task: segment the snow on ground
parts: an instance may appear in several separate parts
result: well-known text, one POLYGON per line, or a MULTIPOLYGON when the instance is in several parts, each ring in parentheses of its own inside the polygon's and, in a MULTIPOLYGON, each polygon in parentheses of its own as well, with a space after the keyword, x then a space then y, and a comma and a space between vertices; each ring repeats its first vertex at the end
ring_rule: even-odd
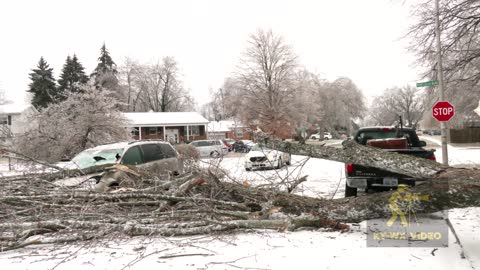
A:
POLYGON ((451 239, 449 248, 442 248, 434 252, 435 256, 432 255, 432 248, 366 248, 364 234, 365 228, 363 224, 347 233, 312 231, 286 232, 257 231, 225 236, 206 236, 183 238, 157 238, 151 239, 140 237, 124 240, 112 240, 95 245, 78 245, 59 248, 43 247, 30 248, 12 253, 0 254, 0 263, 3 269, 50 269, 56 266, 57 270, 66 269, 71 270, 80 269, 213 269, 353 269, 426 269, 470 269, 469 261, 460 259, 461 249, 451 239))
MULTIPOLYGON (((480 269, 480 208, 469 208, 449 210, 449 217, 462 245, 458 244, 452 230, 449 230, 449 246, 444 248, 366 248, 366 221, 359 224, 352 224, 352 230, 346 233, 321 231, 280 232, 256 230, 228 235, 199 236, 178 238, 174 237, 138 237, 132 238, 118 237, 96 243, 91 242, 60 246, 44 246, 30 247, 0 254, 1 269, 141 269, 319 269, 345 269, 349 268, 390 269, 480 269)), ((279 170, 265 170, 248 172, 243 169, 243 156, 232 155, 220 161, 220 167, 226 171, 229 177, 255 185, 270 184, 272 176, 279 182, 287 176, 295 177, 308 175, 308 180, 299 187, 298 193, 326 198, 343 197, 345 181, 342 163, 298 156, 292 156, 292 164, 279 170)), ((473 162, 480 164, 480 149, 449 147, 449 156, 452 164, 462 164, 473 162)), ((219 161, 205 159, 202 164, 206 166, 219 161)), ((437 150, 437 160, 441 160, 441 153, 437 150)))
MULTIPOLYGON (((291 165, 285 166, 279 170, 260 170, 246 171, 244 167, 244 156, 236 153, 231 153, 230 156, 234 155, 236 157, 227 157, 220 161, 220 166, 224 171, 228 172, 226 179, 235 179, 241 182, 246 181, 255 186, 272 184, 281 182, 283 180, 293 180, 303 176, 307 176, 307 181, 299 187, 296 193, 309 196, 328 198, 331 199, 334 195, 336 199, 344 196, 345 181, 344 164, 338 162, 326 160, 293 155, 291 165)), ((203 165, 216 168, 219 162, 212 159, 203 159, 203 165)))
MULTIPOLYGON (((447 146, 449 165, 453 166, 456 165, 463 165, 480 164, 480 147, 453 146, 449 144, 447 146)), ((442 157, 441 140, 431 136, 420 136, 420 139, 428 141, 438 145, 435 152, 436 159, 438 162, 442 162, 442 157)))

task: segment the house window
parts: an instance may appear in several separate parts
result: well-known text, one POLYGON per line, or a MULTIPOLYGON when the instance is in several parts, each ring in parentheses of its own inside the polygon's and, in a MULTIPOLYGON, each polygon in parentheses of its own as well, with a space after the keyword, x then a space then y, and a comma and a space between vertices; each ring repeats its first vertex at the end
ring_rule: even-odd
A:
POLYGON ((8 122, 8 117, 7 115, 3 115, 1 116, 0 117, 0 124, 3 125, 8 125, 9 121, 8 122))
POLYGON ((238 137, 243 137, 243 129, 241 128, 235 128, 235 136, 238 137))
POLYGON ((146 134, 149 135, 154 135, 159 134, 161 133, 161 129, 157 127, 147 127, 146 130, 146 134))
POLYGON ((200 136, 200 127, 198 126, 190 126, 189 129, 189 135, 192 136, 200 136))
POLYGON ((139 136, 139 128, 133 128, 131 131, 132 136, 139 136))

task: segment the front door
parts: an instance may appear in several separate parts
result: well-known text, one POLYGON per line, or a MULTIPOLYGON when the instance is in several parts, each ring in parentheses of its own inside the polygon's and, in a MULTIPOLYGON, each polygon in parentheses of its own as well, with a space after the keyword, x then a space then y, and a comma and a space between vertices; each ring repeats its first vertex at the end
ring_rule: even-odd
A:
POLYGON ((166 141, 170 142, 171 143, 179 143, 179 130, 177 129, 166 129, 165 131, 166 137, 166 141))

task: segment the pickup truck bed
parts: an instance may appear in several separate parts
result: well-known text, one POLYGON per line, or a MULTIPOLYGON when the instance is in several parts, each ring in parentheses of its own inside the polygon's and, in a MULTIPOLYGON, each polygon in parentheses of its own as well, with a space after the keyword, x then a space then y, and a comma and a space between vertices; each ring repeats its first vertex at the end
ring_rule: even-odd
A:
MULTIPOLYGON (((418 139, 415 130, 405 128, 400 130, 390 127, 372 127, 368 128, 360 128, 354 138, 356 142, 364 145, 377 146, 383 148, 382 145, 395 145, 401 149, 383 149, 385 151, 408 155, 435 160, 434 150, 426 150, 422 148, 426 144, 418 139), (404 140, 405 145, 401 145, 401 140, 404 140)), ((400 184, 404 184, 414 186, 416 181, 421 179, 414 179, 408 176, 394 173, 375 168, 362 166, 354 164, 346 164, 346 178, 345 197, 356 196, 358 189, 375 189, 382 190, 395 188, 400 184)))

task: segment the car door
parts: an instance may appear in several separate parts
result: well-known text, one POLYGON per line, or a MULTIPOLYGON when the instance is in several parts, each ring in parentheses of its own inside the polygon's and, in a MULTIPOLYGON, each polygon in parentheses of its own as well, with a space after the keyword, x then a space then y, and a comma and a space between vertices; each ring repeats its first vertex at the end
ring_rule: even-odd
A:
POLYGON ((144 163, 138 166, 137 167, 156 175, 163 175, 168 173, 172 173, 177 174, 181 172, 176 153, 173 149, 169 149, 167 144, 164 145, 156 143, 150 144, 144 144, 140 145, 143 155, 144 163))
POLYGON ((143 156, 142 152, 139 146, 133 146, 126 150, 126 151, 121 158, 121 159, 120 163, 126 165, 131 165, 136 166, 140 165, 144 163, 143 156))

